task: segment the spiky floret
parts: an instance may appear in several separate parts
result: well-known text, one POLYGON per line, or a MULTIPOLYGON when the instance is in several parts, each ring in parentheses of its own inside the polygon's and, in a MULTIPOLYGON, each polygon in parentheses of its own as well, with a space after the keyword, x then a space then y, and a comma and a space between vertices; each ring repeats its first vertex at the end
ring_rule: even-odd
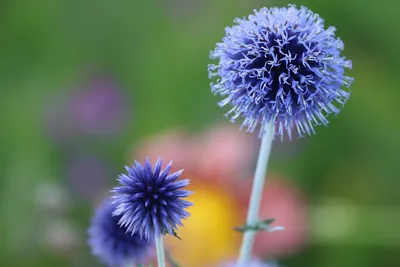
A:
POLYGON ((88 242, 92 250, 93 254, 109 267, 120 267, 124 266, 128 263, 131 264, 142 263, 152 254, 153 248, 153 241, 149 241, 141 238, 138 234, 134 234, 126 233, 126 227, 122 227, 117 224, 121 216, 111 216, 117 206, 111 204, 111 201, 107 200, 102 203, 97 210, 91 221, 90 227, 88 230, 88 242))
POLYGON ((240 116, 245 117, 242 126, 252 133, 260 125, 260 136, 264 131, 268 122, 276 124, 276 133, 282 137, 287 133, 290 139, 292 129, 296 129, 299 135, 314 133, 314 125, 328 125, 327 115, 331 113, 338 114, 341 106, 345 104, 351 93, 342 87, 349 87, 354 79, 344 75, 344 69, 352 66, 350 61, 340 55, 344 47, 342 40, 335 37, 335 27, 324 28, 324 22, 319 16, 305 7, 296 8, 293 4, 288 7, 254 10, 254 15, 250 15, 247 19, 234 19, 235 25, 226 29, 226 34, 221 43, 217 43, 216 47, 210 54, 211 59, 219 59, 218 64, 209 64, 208 69, 210 78, 219 77, 211 84, 212 92, 224 96, 219 106, 231 105, 232 109, 226 114, 233 122, 240 116))
POLYGON ((120 186, 113 189, 114 194, 114 202, 117 206, 114 215, 121 215, 120 224, 127 227, 127 230, 134 234, 138 234, 148 239, 156 235, 169 234, 175 235, 175 231, 178 226, 183 226, 181 221, 190 215, 185 209, 193 204, 183 199, 191 193, 186 190, 180 190, 189 184, 189 180, 187 179, 177 181, 183 170, 169 174, 172 165, 172 161, 161 172, 162 160, 158 159, 153 170, 147 157, 143 167, 139 162, 135 161, 135 166, 130 167, 126 166, 127 174, 121 174, 118 179, 120 186))

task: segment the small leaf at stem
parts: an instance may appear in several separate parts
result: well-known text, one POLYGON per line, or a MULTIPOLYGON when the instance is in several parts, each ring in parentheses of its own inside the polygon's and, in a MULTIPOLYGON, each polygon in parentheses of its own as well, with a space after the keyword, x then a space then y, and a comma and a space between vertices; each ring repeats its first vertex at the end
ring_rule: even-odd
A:
POLYGON ((284 230, 284 227, 280 226, 271 227, 270 224, 271 224, 276 220, 272 218, 268 218, 268 219, 261 220, 257 222, 253 225, 247 225, 241 226, 234 228, 234 230, 239 232, 254 231, 264 231, 271 232, 280 230, 284 230))

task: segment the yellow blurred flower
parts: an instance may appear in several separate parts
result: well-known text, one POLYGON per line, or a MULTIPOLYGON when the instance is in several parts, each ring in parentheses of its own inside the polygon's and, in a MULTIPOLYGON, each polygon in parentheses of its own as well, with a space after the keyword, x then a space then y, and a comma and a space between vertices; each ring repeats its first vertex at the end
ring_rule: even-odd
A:
POLYGON ((192 214, 184 224, 184 228, 180 228, 179 235, 183 240, 170 236, 166 236, 166 243, 168 248, 177 262, 184 266, 198 267, 212 265, 224 260, 234 258, 237 254, 241 236, 240 234, 232 230, 235 226, 240 225, 240 209, 233 196, 221 187, 216 187, 210 184, 199 184, 191 186, 190 190, 196 192, 188 199, 195 204, 187 210, 192 214))

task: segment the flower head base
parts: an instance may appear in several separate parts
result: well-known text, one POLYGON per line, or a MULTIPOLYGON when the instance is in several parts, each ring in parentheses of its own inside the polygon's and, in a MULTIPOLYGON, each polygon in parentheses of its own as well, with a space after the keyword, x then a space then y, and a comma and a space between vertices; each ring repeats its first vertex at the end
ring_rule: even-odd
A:
POLYGON ((89 239, 88 241, 93 253, 97 257, 108 266, 113 267, 123 267, 127 262, 134 263, 142 263, 151 254, 153 247, 153 242, 143 239, 137 234, 126 234, 126 227, 121 227, 117 224, 121 216, 111 216, 116 206, 109 201, 105 201, 97 210, 91 222, 91 225, 88 231, 89 239))
POLYGON ((156 235, 169 234, 174 234, 178 225, 183 226, 181 220, 186 218, 189 214, 185 209, 192 205, 191 203, 182 199, 188 196, 191 192, 179 189, 186 187, 189 183, 188 179, 177 181, 183 170, 170 174, 169 173, 172 165, 172 161, 161 171, 162 161, 159 157, 153 170, 148 158, 143 166, 137 161, 135 166, 130 167, 126 166, 127 174, 121 174, 118 180, 122 186, 114 188, 113 192, 116 194, 114 203, 118 205, 114 214, 122 216, 119 222, 122 226, 126 226, 128 231, 145 237, 148 239, 156 235))
POLYGON ((353 79, 344 75, 344 68, 351 68, 351 62, 339 54, 344 47, 342 41, 334 36, 335 28, 331 27, 324 29, 324 21, 316 14, 304 7, 297 9, 293 4, 286 8, 263 8, 251 15, 246 19, 235 19, 236 26, 226 28, 226 35, 221 43, 217 43, 216 47, 210 54, 211 58, 219 59, 219 63, 208 65, 209 77, 219 76, 215 83, 211 83, 212 92, 225 97, 218 105, 223 106, 230 104, 233 108, 226 114, 233 122, 240 116, 244 117, 243 127, 252 132, 261 124, 260 136, 266 130, 265 126, 269 123, 277 124, 276 132, 282 139, 286 131, 290 139, 292 129, 295 128, 300 136, 314 134, 314 125, 328 125, 327 115, 331 113, 337 114, 340 110, 337 105, 343 106, 351 93, 341 88, 350 86, 353 79))

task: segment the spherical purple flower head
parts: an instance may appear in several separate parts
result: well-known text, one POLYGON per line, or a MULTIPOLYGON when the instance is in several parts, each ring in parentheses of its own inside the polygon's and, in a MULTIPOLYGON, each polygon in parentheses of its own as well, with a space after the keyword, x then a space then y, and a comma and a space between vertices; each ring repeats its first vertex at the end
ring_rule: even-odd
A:
POLYGON ((122 216, 119 222, 121 225, 126 226, 128 230, 134 234, 138 234, 148 239, 156 235, 167 234, 174 234, 178 225, 183 226, 181 220, 186 218, 189 214, 185 209, 193 204, 183 199, 191 193, 185 190, 180 190, 190 184, 188 179, 177 181, 183 170, 169 174, 172 165, 172 161, 161 172, 162 161, 159 157, 153 170, 148 158, 143 167, 139 162, 135 161, 136 165, 131 167, 126 166, 127 174, 121 174, 118 179, 121 186, 114 188, 113 191, 116 194, 114 203, 118 205, 114 214, 122 216))
POLYGON ((120 267, 128 263, 142 263, 151 255, 153 248, 153 242, 142 238, 137 234, 126 233, 127 231, 126 227, 117 225, 121 217, 122 216, 113 216, 112 214, 115 210, 116 206, 109 201, 105 201, 97 210, 91 221, 91 225, 88 231, 89 238, 88 242, 92 250, 92 253, 108 266, 113 267, 120 267))
POLYGON ((215 83, 211 83, 212 92, 225 97, 218 105, 223 106, 230 104, 233 108, 226 114, 233 122, 242 115, 244 119, 242 126, 252 133, 261 124, 260 136, 265 130, 266 123, 273 123, 277 125, 276 132, 282 139, 285 131, 291 139, 291 132, 294 127, 300 136, 314 134, 314 125, 328 125, 327 115, 331 113, 337 114, 340 110, 337 106, 343 106, 350 94, 343 86, 349 87, 353 79, 344 75, 344 68, 351 68, 351 62, 339 54, 344 47, 343 43, 339 38, 335 38, 335 27, 324 28, 324 21, 316 14, 304 7, 297 9, 293 4, 287 8, 263 8, 251 15, 246 19, 235 19, 236 25, 226 28, 226 35, 221 43, 217 43, 216 47, 210 54, 211 58, 219 59, 219 63, 208 65, 209 77, 219 76, 215 83))

